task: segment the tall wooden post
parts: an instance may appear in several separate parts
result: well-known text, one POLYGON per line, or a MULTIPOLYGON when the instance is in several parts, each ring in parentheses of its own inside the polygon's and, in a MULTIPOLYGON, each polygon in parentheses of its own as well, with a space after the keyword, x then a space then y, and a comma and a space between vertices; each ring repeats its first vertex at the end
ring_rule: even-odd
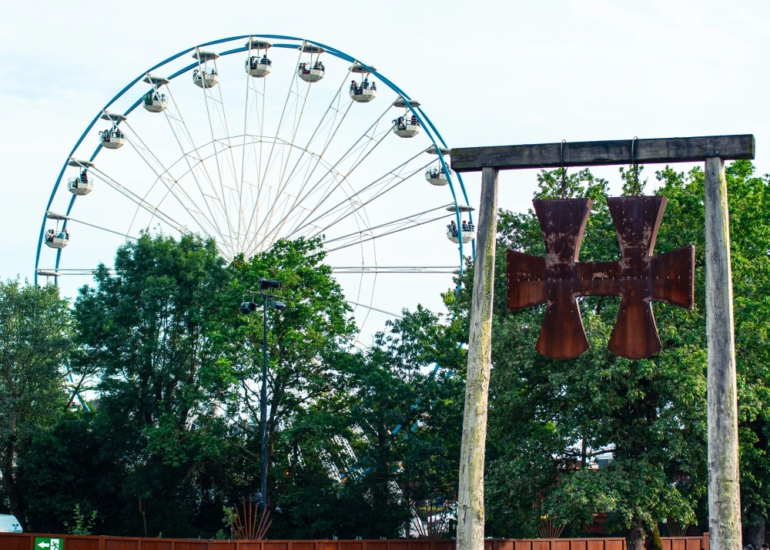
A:
POLYGON ((484 504, 484 469, 492 338, 492 322, 496 241, 498 169, 493 168, 483 168, 479 217, 476 242, 477 250, 473 287, 463 427, 459 479, 459 495, 457 517, 457 550, 483 550, 485 517, 484 504))
POLYGON ((729 217, 727 190, 723 158, 712 157, 706 159, 705 171, 706 253, 706 305, 708 352, 708 470, 710 544, 711 550, 741 550, 741 522, 739 477, 737 389, 730 248, 729 217))

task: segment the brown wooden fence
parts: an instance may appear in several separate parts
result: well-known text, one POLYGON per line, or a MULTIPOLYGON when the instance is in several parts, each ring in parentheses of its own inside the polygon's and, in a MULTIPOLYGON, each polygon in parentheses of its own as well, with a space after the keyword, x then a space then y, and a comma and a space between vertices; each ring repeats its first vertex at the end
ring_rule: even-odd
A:
MULTIPOLYGON (((206 540, 60 535, 26 533, 20 534, 0 533, 0 550, 455 550, 455 540, 408 540, 404 539, 386 540, 293 540, 237 541, 206 540), (35 547, 36 538, 61 538, 64 546, 58 549, 49 546, 35 547)), ((485 541, 485 550, 625 550, 625 538, 581 538, 577 539, 489 539, 485 541)), ((662 538, 664 550, 709 550, 708 534, 701 537, 662 538)))

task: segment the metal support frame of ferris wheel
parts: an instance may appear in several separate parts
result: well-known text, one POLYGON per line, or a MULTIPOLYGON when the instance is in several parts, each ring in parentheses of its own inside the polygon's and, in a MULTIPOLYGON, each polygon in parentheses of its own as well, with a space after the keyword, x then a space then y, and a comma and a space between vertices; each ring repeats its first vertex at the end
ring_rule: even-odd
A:
MULTIPOLYGON (((421 124, 432 143, 438 156, 439 163, 446 174, 455 204, 460 205, 453 177, 456 175, 465 204, 469 202, 461 174, 451 173, 442 152, 447 146, 442 136, 420 107, 412 108, 409 95, 373 68, 358 62, 383 83, 402 97, 404 102, 421 124)), ((305 43, 305 39, 283 35, 253 34, 236 36, 209 42, 182 51, 157 64, 134 79, 106 104, 104 108, 91 122, 77 141, 69 155, 68 162, 104 112, 149 73, 186 54, 206 47, 257 36, 270 39, 295 41, 305 43)), ((35 264, 35 283, 37 284, 40 258, 47 217, 44 216, 41 226, 35 264)), ((323 48, 331 55, 355 64, 357 59, 341 51, 318 42, 311 42, 323 48)), ((59 174, 46 207, 48 212, 61 183, 67 165, 66 161, 59 174)), ((169 81, 188 72, 200 64, 196 62, 185 67, 168 77, 169 81)), ((219 53, 220 57, 250 50, 246 46, 219 53)), ((57 273, 54 277, 56 282, 61 258, 61 249, 57 251, 54 272, 57 273)), ((460 237, 458 245, 460 256, 460 274, 463 270, 463 243, 460 237)), ((141 97, 124 112, 125 117, 141 104, 141 97)), ((77 197, 73 196, 70 200, 65 216, 69 217, 77 197)), ((274 44, 273 47, 284 48, 297 48, 296 44, 274 44)), ((94 160, 102 148, 100 143, 89 159, 90 163, 94 160)), ((460 210, 458 206, 455 211, 456 223, 461 228, 460 210)), ((475 256, 475 240, 472 244, 472 255, 475 256)), ((473 224, 472 213, 469 213, 469 220, 473 224)), ((64 228, 69 220, 64 219, 64 228)))

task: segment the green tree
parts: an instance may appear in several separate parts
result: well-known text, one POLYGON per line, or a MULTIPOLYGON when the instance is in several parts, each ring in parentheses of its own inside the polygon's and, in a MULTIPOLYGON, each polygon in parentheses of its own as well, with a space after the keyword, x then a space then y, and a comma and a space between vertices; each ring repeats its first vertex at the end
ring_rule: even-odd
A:
MULTIPOLYGON (((147 535, 162 531, 168 535, 189 533, 189 522, 202 505, 199 490, 201 465, 222 455, 222 421, 218 404, 227 399, 228 375, 213 352, 205 330, 216 310, 217 297, 227 282, 227 272, 212 240, 205 242, 194 236, 184 236, 178 241, 170 237, 145 235, 138 240, 122 246, 116 254, 114 275, 102 265, 95 274, 95 286, 82 288, 75 304, 79 343, 89 362, 98 365, 98 398, 101 434, 112 442, 116 460, 120 460, 128 473, 121 490, 123 500, 133 503, 125 529, 147 535)), ((93 506, 104 511, 100 503, 93 506)))
POLYGON ((0 471, 2 475, 3 489, 9 500, 11 511, 24 526, 28 526, 26 517, 23 478, 19 470, 18 449, 21 440, 36 430, 50 426, 65 409, 67 397, 63 387, 66 364, 71 348, 71 320, 67 302, 61 298, 55 286, 37 287, 14 280, 0 283, 0 471))
POLYGON ((458 345, 459 323, 446 323, 441 316, 419 306, 414 312, 404 311, 403 317, 387 323, 386 330, 376 334, 372 347, 364 353, 355 374, 353 385, 356 389, 356 398, 350 409, 350 424, 356 428, 349 435, 358 460, 348 477, 345 491, 366 495, 369 509, 361 508, 359 534, 370 536, 396 536, 402 531, 409 534, 413 508, 422 502, 440 497, 449 503, 456 498, 464 387, 464 352, 458 345))

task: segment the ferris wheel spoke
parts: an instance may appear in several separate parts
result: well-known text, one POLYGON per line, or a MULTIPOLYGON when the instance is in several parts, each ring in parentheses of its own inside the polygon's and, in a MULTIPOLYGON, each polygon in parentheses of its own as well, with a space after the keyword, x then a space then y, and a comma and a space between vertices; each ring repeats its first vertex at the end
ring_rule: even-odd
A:
POLYGON ((72 222, 83 225, 123 237, 127 239, 138 240, 138 238, 127 233, 107 228, 93 223, 78 219, 68 215, 60 214, 49 211, 48 210, 47 215, 50 219, 66 220, 68 222, 72 222))
POLYGON ((128 188, 117 181, 94 166, 90 167, 90 173, 94 174, 101 180, 109 186, 136 204, 143 209, 181 233, 191 233, 188 229, 158 208, 129 190, 128 188))
MULTIPOLYGON (((257 234, 264 228, 266 231, 270 226, 280 199, 284 196, 284 190, 289 181, 286 181, 286 174, 292 155, 302 119, 303 117, 312 86, 309 81, 305 86, 306 91, 304 96, 300 96, 299 91, 295 92, 297 99, 294 106, 295 116, 290 140, 288 140, 289 147, 285 155, 285 160, 282 165, 274 200, 269 205, 261 223, 256 232, 257 234), (298 115, 296 111, 301 98, 301 107, 298 115)), ((315 135, 329 111, 327 110, 318 125, 311 135, 311 142, 315 135)), ((300 153, 294 168, 293 167, 291 174, 304 157, 304 153, 300 153)), ((299 90, 299 80, 297 75, 294 80, 297 84, 297 90, 299 90)), ((276 136, 280 136, 280 123, 276 136)), ((335 97, 339 97, 339 89, 335 97)))
MULTIPOLYGON (((216 172, 221 193, 221 201, 222 209, 227 227, 231 236, 235 233, 230 217, 228 205, 228 194, 225 190, 224 181, 222 174, 222 169, 218 154, 220 151, 218 148, 219 143, 217 139, 213 121, 212 108, 209 104, 209 99, 216 106, 217 101, 210 92, 211 87, 206 87, 204 78, 204 84, 201 89, 204 99, 206 110, 208 124, 210 131, 212 146, 215 154, 213 155, 216 168, 216 172)), ((205 62, 201 64, 201 58, 204 56, 198 55, 198 71, 202 70, 205 75, 206 68, 205 62)), ((216 72, 216 64, 214 69, 216 72)))
POLYGON ((206 235, 212 237, 211 231, 218 232, 214 222, 208 217, 184 188, 177 179, 172 176, 169 170, 138 134, 135 129, 125 122, 133 135, 133 139, 126 133, 126 139, 133 149, 148 166, 156 176, 156 181, 145 195, 145 199, 154 188, 158 181, 162 182, 168 191, 176 200, 180 206, 186 210, 191 217, 206 235))
MULTIPOLYGON (((309 181, 322 161, 324 156, 346 118, 354 102, 350 100, 344 110, 340 107, 340 102, 342 91, 352 71, 348 70, 336 92, 305 145, 303 151, 310 151, 316 138, 324 128, 328 127, 329 131, 319 153, 314 154, 315 158, 315 164, 311 159, 310 165, 306 171, 299 189, 295 195, 294 203, 289 207, 287 202, 280 218, 280 223, 273 233, 279 233, 293 210, 309 181), (288 213, 286 207, 290 208, 288 213)), ((282 193, 292 180, 305 155, 301 154, 294 165, 285 182, 279 189, 279 193, 282 193)), ((267 229, 270 225, 276 201, 268 214, 267 229)))
POLYGON ((341 275, 350 274, 354 275, 365 274, 452 274, 458 271, 457 266, 376 266, 331 266, 332 272, 336 275, 341 275))
MULTIPOLYGON (((246 170, 247 144, 249 121, 252 104, 250 101, 250 91, 253 90, 254 104, 256 115, 258 117, 259 135, 262 136, 264 128, 264 113, 266 86, 267 78, 262 78, 262 111, 261 116, 259 110, 259 101, 260 93, 254 85, 254 80, 251 76, 248 71, 245 71, 246 85, 246 89, 244 111, 243 136, 241 154, 241 172, 238 185, 239 191, 239 207, 242 211, 244 206, 243 201, 243 188, 246 170)), ((247 228, 243 228, 243 243, 241 240, 241 233, 242 229, 239 225, 238 231, 239 231, 238 237, 239 249, 243 251, 246 239, 251 227, 253 217, 249 216, 247 228)), ((250 62, 252 49, 251 48, 252 42, 250 37, 248 44, 248 49, 246 61, 247 67, 250 62)), ((257 185, 259 185, 259 175, 260 171, 259 164, 257 164, 257 185)), ((260 138, 260 148, 262 142, 260 138)))
POLYGON ((211 205, 212 200, 218 206, 217 210, 221 212, 222 200, 219 196, 216 188, 197 147, 168 83, 166 87, 174 107, 173 116, 167 108, 163 112, 178 145, 183 158, 208 210, 221 241, 227 241, 219 224, 219 219, 211 205), (203 187, 196 169, 200 167, 204 179, 208 184, 209 193, 203 187), (188 153, 181 139, 185 137, 192 152, 188 153), (191 164, 191 157, 196 160, 195 164, 191 164))
POLYGON ((442 214, 438 216, 432 215, 453 205, 455 203, 449 203, 438 207, 374 226, 365 228, 342 236, 329 239, 324 241, 324 248, 329 252, 335 251, 365 242, 380 238, 397 233, 423 225, 451 217, 451 214, 442 214), (330 244, 334 246, 329 247, 330 244))
MULTIPOLYGON (((298 200, 294 206, 285 216, 290 216, 296 208, 304 206, 308 214, 294 226, 306 223, 318 207, 331 197, 334 193, 354 172, 381 143, 389 133, 389 129, 376 134, 377 124, 389 110, 389 107, 353 144, 309 190, 298 200), (353 163, 341 177, 337 177, 338 172, 337 167, 348 159, 354 159, 353 163), (312 207, 304 204, 310 197, 317 196, 316 192, 321 196, 312 207)), ((274 229, 266 232, 264 240, 258 244, 263 247, 269 237, 272 237, 271 243, 277 238, 274 229)))
POLYGON ((287 238, 297 235, 311 226, 320 227, 322 232, 337 223, 356 213, 362 208, 369 205, 377 199, 385 195, 429 166, 432 161, 411 170, 406 174, 402 174, 403 170, 413 161, 423 154, 420 152, 387 172, 369 184, 345 198, 288 234, 287 238), (334 215, 338 216, 329 222, 324 222, 324 220, 334 215), (322 227, 321 223, 329 223, 322 227))
MULTIPOLYGON (((236 184, 239 179, 237 172, 237 167, 234 155, 233 150, 226 109, 226 105, 223 93, 223 86, 215 86, 219 94, 219 105, 221 109, 221 122, 224 128, 225 135, 227 140, 227 151, 229 155, 229 164, 232 175, 232 181, 236 185, 234 191, 237 196, 237 206, 236 210, 237 218, 237 228, 235 234, 237 239, 239 237, 243 220, 243 215, 241 187, 236 184)), ((215 70, 219 73, 216 58, 214 61, 215 70)), ((239 249, 239 242, 235 245, 239 249)), ((227 161, 227 156, 224 156, 227 161)))
MULTIPOLYGON (((253 212, 254 217, 260 214, 260 204, 262 197, 262 183, 266 180, 275 151, 277 140, 273 140, 266 162, 264 164, 264 171, 258 175, 259 186, 257 192, 256 205, 253 212)), ((275 135, 277 139, 280 135, 280 131, 284 121, 293 91, 299 79, 297 71, 293 71, 293 75, 290 81, 289 86, 281 113, 275 135)), ((298 66, 302 55, 302 51, 300 48, 297 61, 298 66)), ((256 230, 255 235, 259 233, 259 229, 256 230)), ((260 150, 260 166, 261 164, 261 152, 260 150)), ((261 135, 265 135, 263 131, 261 135)))

